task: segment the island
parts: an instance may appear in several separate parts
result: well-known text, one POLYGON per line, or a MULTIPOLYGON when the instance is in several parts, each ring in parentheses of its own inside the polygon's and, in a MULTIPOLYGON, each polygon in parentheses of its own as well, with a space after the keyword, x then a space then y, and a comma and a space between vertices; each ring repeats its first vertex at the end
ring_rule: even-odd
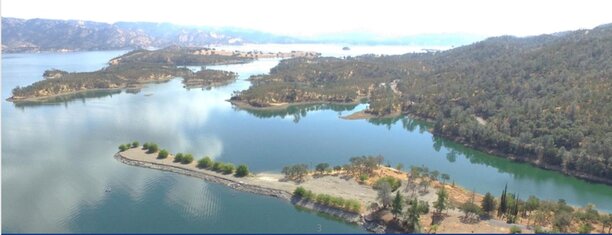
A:
POLYGON ((8 100, 14 102, 40 101, 59 96, 63 96, 95 90, 137 89, 144 84, 151 83, 164 82, 177 77, 183 78, 183 82, 187 88, 200 87, 209 87, 223 85, 231 82, 237 77, 237 73, 208 69, 204 66, 212 65, 245 63, 262 58, 286 58, 295 57, 316 58, 320 53, 299 51, 271 53, 264 53, 260 51, 251 51, 247 52, 219 50, 208 48, 201 48, 172 46, 163 49, 155 50, 135 50, 110 60, 107 67, 93 72, 70 72, 54 69, 47 70, 43 74, 44 79, 25 87, 17 87, 12 90, 12 95, 8 100), (199 71, 194 71, 186 66, 200 66, 199 71))
POLYGON ((473 44, 435 53, 411 53, 400 55, 365 55, 354 57, 336 58, 328 57, 284 59, 266 75, 251 77, 252 87, 235 94, 229 101, 243 109, 263 110, 286 108, 292 105, 319 104, 343 104, 368 103, 367 110, 343 118, 350 119, 408 116, 428 121, 432 124, 431 133, 489 153, 590 181, 612 185, 612 126, 608 117, 612 116, 612 79, 609 67, 612 62, 612 41, 601 38, 612 38, 612 25, 603 25, 590 30, 580 30, 557 35, 545 35, 521 38, 506 36, 490 38, 473 44))
POLYGON ((464 189, 452 183, 449 175, 423 167, 410 167, 407 173, 401 164, 393 168, 381 165, 385 159, 381 156, 361 156, 351 158, 348 163, 342 166, 332 166, 326 163, 317 164, 313 172, 304 164, 297 164, 284 167, 281 173, 251 173, 246 165, 236 167, 232 164, 213 160, 209 156, 196 161, 192 154, 184 153, 173 154, 154 143, 146 143, 141 147, 137 141, 126 144, 121 144, 115 158, 125 164, 171 172, 203 179, 210 182, 222 184, 237 190, 270 196, 289 201, 297 206, 332 215, 348 222, 358 224, 368 231, 379 233, 416 232, 439 233, 465 233, 474 232, 478 233, 563 232, 587 233, 601 227, 602 233, 612 228, 612 215, 598 212, 593 204, 578 208, 567 205, 562 199, 556 202, 543 200, 531 196, 525 200, 504 186, 499 200, 489 193, 482 195, 464 189))

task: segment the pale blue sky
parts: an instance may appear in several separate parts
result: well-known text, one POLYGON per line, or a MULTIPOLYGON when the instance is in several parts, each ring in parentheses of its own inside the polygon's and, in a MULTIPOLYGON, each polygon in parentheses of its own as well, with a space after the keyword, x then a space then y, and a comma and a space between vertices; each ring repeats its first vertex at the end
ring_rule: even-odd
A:
POLYGON ((467 33, 485 36, 508 34, 522 36, 592 27, 602 24, 612 22, 612 1, 597 0, 550 1, 528 0, 460 0, 438 0, 396 1, 386 0, 364 1, 316 0, 291 1, 287 0, 222 0, 212 1, 172 0, 139 1, 127 0, 1 0, 1 14, 5 17, 65 19, 77 19, 107 22, 128 21, 168 22, 187 25, 230 26, 255 29, 280 34, 296 36, 310 36, 340 32, 355 31, 375 33, 385 37, 432 33, 467 33))

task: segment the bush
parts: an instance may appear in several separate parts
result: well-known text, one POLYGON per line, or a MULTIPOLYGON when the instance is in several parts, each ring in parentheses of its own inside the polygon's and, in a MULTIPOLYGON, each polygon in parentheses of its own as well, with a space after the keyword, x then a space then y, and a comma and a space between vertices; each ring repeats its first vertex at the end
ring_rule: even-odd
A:
POLYGON ((342 170, 342 167, 340 166, 334 166, 333 169, 334 171, 338 171, 342 170))
POLYGON ((233 173, 235 169, 234 165, 230 164, 232 163, 227 163, 226 165, 225 163, 222 169, 223 173, 226 174, 231 174, 233 173))
POLYGON ((213 166, 213 162, 211 158, 207 156, 199 160, 197 166, 198 168, 202 168, 207 169, 212 167, 213 166))
POLYGON ((510 234, 520 234, 522 231, 518 226, 514 225, 511 227, 510 228, 510 234))
POLYGON ((158 151, 158 147, 157 144, 153 144, 155 143, 149 145, 147 153, 154 153, 158 151))
POLYGON ((214 162, 212 168, 212 170, 218 172, 222 171, 222 169, 224 166, 225 165, 221 162, 214 162))
POLYGON ((320 173, 322 173, 326 171, 329 167, 329 164, 327 163, 320 163, 316 165, 315 170, 320 173))
POLYGON ((187 154, 183 156, 181 160, 181 163, 184 164, 188 164, 192 162, 194 158, 193 158, 192 154, 187 154))
POLYGON ((139 142, 137 141, 133 141, 135 142, 132 142, 131 146, 132 148, 136 148, 139 147, 139 142))
POLYGON ((120 152, 122 152, 128 149, 128 147, 124 144, 120 144, 118 148, 119 148, 120 152))
POLYGON ((367 174, 362 174, 359 176, 359 179, 361 182, 365 182, 369 177, 369 175, 367 174))
POLYGON ((249 173, 248 167, 246 165, 242 164, 237 167, 235 176, 239 177, 243 177, 248 175, 249 173))
POLYGON ((182 162, 183 156, 183 154, 181 153, 177 153, 174 158, 174 162, 182 162))
POLYGON ((162 159, 163 159, 167 158, 169 154, 167 150, 163 149, 164 150, 159 151, 157 158, 162 159))
POLYGON ((150 144, 150 143, 147 142, 143 144, 143 149, 147 150, 149 148, 150 144))
POLYGON ((306 190, 302 187, 300 186, 296 188, 293 193, 294 196, 302 198, 306 195, 306 190))
POLYGON ((388 182, 391 187, 392 191, 394 191, 398 189, 401 185, 401 181, 398 179, 391 176, 386 176, 377 180, 376 182, 373 186, 374 189, 379 189, 382 182, 388 182))

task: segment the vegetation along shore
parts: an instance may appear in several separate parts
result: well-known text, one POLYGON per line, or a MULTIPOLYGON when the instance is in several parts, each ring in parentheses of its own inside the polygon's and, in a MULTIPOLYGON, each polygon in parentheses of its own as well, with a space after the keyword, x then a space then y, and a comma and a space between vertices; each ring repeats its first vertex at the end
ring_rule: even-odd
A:
POLYGON ((497 198, 490 193, 480 195, 455 185, 450 175, 426 168, 413 166, 403 171, 404 167, 400 164, 394 167, 381 165, 385 159, 381 156, 362 156, 350 158, 347 164, 340 166, 331 166, 326 163, 317 164, 315 169, 309 169, 307 164, 297 164, 284 167, 280 173, 254 173, 249 171, 248 166, 216 161, 209 157, 197 159, 190 153, 171 153, 153 143, 146 143, 141 146, 137 141, 120 145, 115 158, 126 164, 172 172, 203 179, 211 182, 223 184, 237 190, 271 196, 286 200, 298 206, 333 215, 349 222, 358 224, 369 231, 378 233, 401 232, 425 232, 429 233, 460 232, 492 233, 551 232, 574 232, 585 233, 594 232, 609 233, 612 228, 612 215, 600 212, 591 204, 578 208, 566 204, 564 200, 552 201, 542 200, 532 196, 523 196, 513 192, 508 188, 500 185, 501 194, 497 198))

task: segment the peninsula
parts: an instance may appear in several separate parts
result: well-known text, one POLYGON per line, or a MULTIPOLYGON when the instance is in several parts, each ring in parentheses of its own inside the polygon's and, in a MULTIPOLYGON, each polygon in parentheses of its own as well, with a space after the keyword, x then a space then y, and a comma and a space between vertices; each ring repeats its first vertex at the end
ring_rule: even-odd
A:
POLYGON ((152 143, 145 143, 141 148, 137 142, 120 146, 115 158, 125 164, 172 172, 226 185, 237 190, 271 196, 286 200, 298 206, 329 214, 359 225, 372 232, 426 232, 430 233, 459 232, 496 233, 542 231, 584 232, 587 224, 591 230, 596 227, 611 228, 612 216, 598 213, 592 205, 582 208, 575 208, 565 205, 563 201, 551 202, 531 197, 526 201, 522 201, 517 195, 509 193, 505 188, 499 202, 489 194, 482 196, 449 183, 451 176, 422 167, 411 167, 409 172, 403 172, 401 165, 394 168, 380 165, 384 159, 380 156, 365 156, 351 158, 349 164, 333 167, 325 163, 317 164, 315 171, 310 171, 305 163, 285 167, 281 173, 250 173, 247 166, 241 165, 236 168, 232 164, 215 161, 208 157, 195 161, 192 155, 180 153, 172 154, 152 143), (551 220, 563 213, 571 213, 575 219, 561 225, 551 220), (541 218, 537 217, 538 213, 551 213, 554 217, 541 218), (504 209, 495 216, 496 204, 503 204, 504 209), (592 217, 593 213, 597 214, 597 219, 585 219, 592 217), (559 208, 565 212, 553 212, 559 208), (537 205, 528 206, 537 200, 537 205))
POLYGON ((130 88, 138 88, 144 84, 168 81, 176 77, 182 77, 186 87, 207 87, 223 85, 233 81, 236 77, 237 73, 207 69, 206 65, 230 64, 245 63, 262 58, 278 58, 303 57, 312 58, 317 57, 319 53, 299 51, 271 53, 265 53, 258 51, 243 52, 218 50, 209 48, 189 48, 173 46, 167 48, 151 51, 142 49, 133 51, 110 60, 107 67, 93 72, 69 72, 53 69, 45 71, 43 75, 44 79, 25 87, 17 87, 11 91, 13 95, 8 100, 13 102, 45 100, 52 97, 68 95, 93 90, 108 90, 130 88), (196 72, 184 66, 203 66, 200 70, 196 72))

